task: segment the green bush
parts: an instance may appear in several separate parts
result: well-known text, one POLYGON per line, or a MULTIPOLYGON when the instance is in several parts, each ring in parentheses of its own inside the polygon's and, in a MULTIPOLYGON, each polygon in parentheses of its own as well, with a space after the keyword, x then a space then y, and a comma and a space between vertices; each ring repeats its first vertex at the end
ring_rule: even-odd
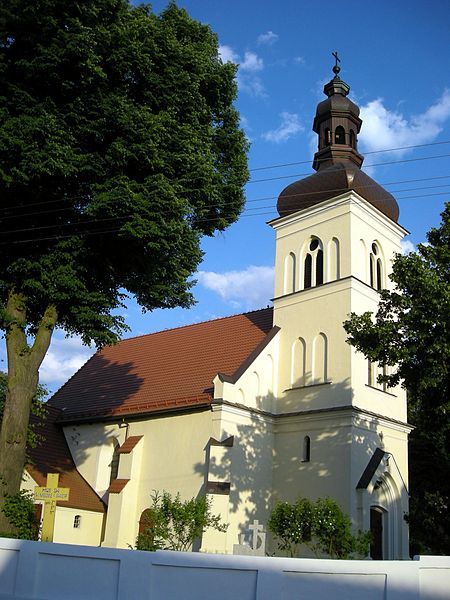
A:
POLYGON ((351 524, 349 518, 334 500, 327 498, 313 502, 305 498, 300 498, 293 504, 279 502, 272 512, 267 525, 277 539, 279 549, 288 552, 291 557, 299 554, 301 544, 307 547, 317 556, 325 554, 332 558, 346 559, 354 555, 367 556, 371 534, 358 532, 357 536, 351 533, 351 524))
POLYGON ((146 511, 144 529, 137 537, 135 548, 139 550, 154 551, 159 549, 187 551, 196 539, 200 538, 204 530, 209 527, 224 533, 229 525, 221 523, 221 517, 211 514, 210 501, 204 496, 184 501, 181 501, 179 493, 174 498, 167 492, 163 491, 162 493, 155 491, 152 497, 152 507, 146 511))
POLYGON ((0 533, 0 537, 14 537, 20 539, 37 540, 39 536, 39 523, 36 517, 34 501, 31 492, 21 491, 14 495, 5 497, 4 504, 1 509, 14 529, 16 533, 8 533, 4 532, 0 533))

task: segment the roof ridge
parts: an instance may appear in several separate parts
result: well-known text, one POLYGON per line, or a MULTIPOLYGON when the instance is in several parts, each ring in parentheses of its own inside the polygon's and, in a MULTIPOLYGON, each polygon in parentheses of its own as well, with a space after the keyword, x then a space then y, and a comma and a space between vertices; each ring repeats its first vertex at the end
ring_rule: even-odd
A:
POLYGON ((184 325, 164 329, 144 334, 133 336, 119 340, 117 343, 121 343, 127 341, 159 334, 188 328, 208 323, 234 318, 239 316, 243 316, 269 310, 273 310, 273 306, 269 306, 241 313, 238 313, 226 316, 218 317, 184 325))

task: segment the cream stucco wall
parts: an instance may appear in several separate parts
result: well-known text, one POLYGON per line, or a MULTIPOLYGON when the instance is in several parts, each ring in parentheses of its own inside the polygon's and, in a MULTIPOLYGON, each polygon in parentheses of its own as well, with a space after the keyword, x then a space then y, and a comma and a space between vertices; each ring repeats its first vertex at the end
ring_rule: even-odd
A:
POLYGON ((108 497, 107 492, 110 482, 110 467, 114 450, 116 444, 122 445, 127 435, 127 426, 125 422, 113 423, 93 423, 72 424, 64 427, 64 434, 74 461, 80 473, 103 500, 107 501, 108 497))
MULTIPOLYGON (((130 453, 120 455, 118 478, 130 480, 119 494, 109 494, 107 524, 103 546, 128 547, 134 545, 138 532, 138 524, 142 512, 151 505, 151 496, 154 491, 166 491, 174 495, 179 493, 183 500, 196 497, 204 491, 206 472, 205 460, 208 442, 212 432, 210 410, 179 414, 175 414, 132 421, 128 423, 128 436, 143 436, 130 453)), ((112 426, 97 424, 98 429, 104 428, 100 433, 100 438, 109 436, 112 426)), ((90 460, 88 452, 86 460, 90 460)))
POLYGON ((218 551, 232 553, 234 544, 239 542, 238 536, 245 531, 255 518, 265 524, 270 514, 272 491, 273 433, 273 421, 271 417, 228 404, 219 403, 213 405, 213 417, 217 439, 224 439, 234 435, 234 444, 224 452, 222 463, 209 465, 209 480, 225 480, 229 472, 230 490, 229 496, 211 495, 214 508, 225 507, 229 525, 227 532, 223 534, 209 532, 203 537, 202 550, 211 552, 218 551))

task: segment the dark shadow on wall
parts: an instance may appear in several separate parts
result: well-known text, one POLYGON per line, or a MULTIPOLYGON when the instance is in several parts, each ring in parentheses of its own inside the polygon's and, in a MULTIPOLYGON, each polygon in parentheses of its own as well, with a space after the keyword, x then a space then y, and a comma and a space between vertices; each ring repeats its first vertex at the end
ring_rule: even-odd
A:
MULTIPOLYGON (((229 507, 230 512, 243 511, 245 517, 240 526, 242 533, 255 518, 266 526, 271 510, 277 500, 293 502, 300 496, 313 499, 328 496, 337 500, 345 512, 350 513, 350 508, 339 491, 342 486, 348 492, 349 487, 356 485, 353 481, 350 467, 351 453, 362 453, 363 469, 381 442, 373 422, 368 428, 361 415, 353 418, 353 428, 349 428, 351 408, 326 412, 297 411, 283 416, 280 411, 289 412, 291 402, 267 396, 256 398, 256 406, 276 406, 279 412, 273 416, 247 410, 242 418, 244 422, 223 432, 222 440, 234 434, 233 446, 224 450, 219 460, 212 456, 209 444, 205 449, 205 464, 197 463, 194 467, 194 472, 204 474, 206 463, 205 485, 208 479, 220 482, 230 482, 229 507), (304 438, 307 434, 310 439, 310 460, 306 461, 304 455, 304 438), (361 429, 355 431, 355 426, 361 423, 361 429), (337 425, 330 425, 333 420, 337 425), (295 428, 302 430, 296 433, 295 428)), ((350 396, 349 385, 343 384, 329 384, 330 391, 339 397, 350 396)))

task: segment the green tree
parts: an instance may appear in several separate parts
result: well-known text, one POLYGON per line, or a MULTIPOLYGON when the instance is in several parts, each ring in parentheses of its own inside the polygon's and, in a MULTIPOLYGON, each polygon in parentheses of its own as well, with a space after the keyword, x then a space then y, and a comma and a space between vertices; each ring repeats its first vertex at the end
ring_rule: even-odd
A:
POLYGON ((210 501, 204 496, 183 501, 178 493, 174 498, 167 492, 163 491, 162 493, 155 492, 152 496, 152 506, 147 513, 145 518, 147 523, 142 532, 138 536, 136 542, 136 549, 141 550, 154 551, 160 549, 186 551, 191 547, 195 540, 199 539, 206 528, 211 528, 224 533, 228 525, 221 523, 221 517, 212 515, 210 501))
POLYGON ((0 437, 1 474, 10 495, 18 492, 25 455, 25 441, 31 401, 37 389, 39 368, 48 349, 55 326, 98 346, 114 342, 126 326, 114 310, 122 307, 127 291, 146 311, 159 307, 189 306, 193 301, 190 278, 201 260, 200 238, 223 229, 236 220, 243 206, 243 186, 248 177, 246 162, 247 145, 233 102, 236 94, 235 65, 220 62, 216 34, 172 3, 158 16, 147 6, 132 7, 127 0, 85 0, 73 3, 60 0, 4 0, 0 6, 0 221, 0 326, 5 333, 8 357, 8 384, 0 437))
POLYGON ((409 517, 412 553, 450 554, 450 518, 448 509, 450 500, 450 424, 449 419, 450 395, 450 204, 446 203, 440 227, 431 229, 427 236, 428 244, 419 244, 417 252, 394 257, 391 279, 395 286, 394 291, 381 290, 379 308, 375 315, 368 312, 361 315, 352 314, 344 324, 350 342, 370 360, 392 366, 395 373, 384 378, 389 385, 401 384, 407 390, 409 419, 415 428, 411 434, 409 447, 410 469, 410 512, 409 517))
POLYGON ((269 528, 278 540, 278 546, 280 550, 287 551, 291 557, 299 555, 301 546, 308 548, 317 556, 325 554, 331 558, 345 559, 355 555, 366 556, 369 548, 370 534, 360 532, 355 535, 351 533, 351 524, 349 518, 335 501, 329 498, 319 499, 313 502, 305 498, 300 498, 293 504, 286 502, 278 502, 272 512, 268 522, 269 528))

